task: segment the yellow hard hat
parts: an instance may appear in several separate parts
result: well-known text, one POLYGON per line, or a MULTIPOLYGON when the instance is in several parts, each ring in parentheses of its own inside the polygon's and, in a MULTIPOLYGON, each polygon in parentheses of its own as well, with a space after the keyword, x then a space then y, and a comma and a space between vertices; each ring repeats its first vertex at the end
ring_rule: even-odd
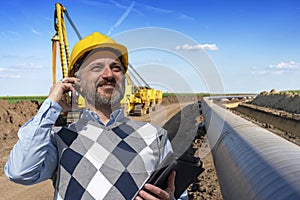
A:
POLYGON ((120 57, 121 61, 125 68, 125 71, 127 71, 128 65, 128 52, 126 47, 122 45, 117 43, 112 39, 109 37, 98 32, 95 32, 90 35, 89 35, 78 42, 77 42, 72 51, 71 55, 70 64, 68 72, 68 76, 70 77, 74 76, 75 72, 79 69, 79 67, 74 65, 80 60, 81 60, 84 55, 89 52, 95 49, 102 48, 109 48, 113 50, 116 50, 120 55, 120 57))

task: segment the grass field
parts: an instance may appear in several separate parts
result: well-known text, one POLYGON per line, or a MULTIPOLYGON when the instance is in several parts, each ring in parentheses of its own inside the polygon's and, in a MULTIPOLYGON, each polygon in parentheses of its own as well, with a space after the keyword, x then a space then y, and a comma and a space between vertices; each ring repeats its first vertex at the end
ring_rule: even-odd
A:
POLYGON ((194 96, 199 97, 199 96, 203 97, 206 96, 210 96, 210 94, 208 93, 163 93, 163 97, 175 96, 179 97, 188 96, 194 96))
POLYGON ((48 96, 0 96, 0 99, 6 100, 10 103, 15 103, 19 101, 23 101, 27 100, 32 101, 38 101, 40 103, 44 101, 47 97, 48 96))
MULTIPOLYGON (((6 100, 10 103, 14 103, 19 101, 30 100, 28 101, 34 100, 32 101, 37 101, 40 103, 44 101, 47 97, 48 96, 0 96, 0 99, 6 100)), ((218 94, 202 93, 163 93, 163 97, 174 96, 180 97, 187 96, 203 97, 208 96, 223 96, 224 94, 218 94)), ((286 92, 291 92, 300 94, 300 90, 289 90, 286 92)), ((224 95, 242 95, 240 94, 226 94, 224 95)))
POLYGON ((285 91, 288 92, 300 94, 300 90, 289 90, 285 91))

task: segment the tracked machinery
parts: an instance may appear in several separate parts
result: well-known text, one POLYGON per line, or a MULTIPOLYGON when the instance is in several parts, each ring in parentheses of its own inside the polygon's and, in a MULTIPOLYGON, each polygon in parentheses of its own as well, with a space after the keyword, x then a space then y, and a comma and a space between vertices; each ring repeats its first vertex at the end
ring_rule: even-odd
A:
POLYGON ((140 116, 145 114, 149 114, 151 111, 155 111, 158 108, 162 101, 162 91, 150 87, 149 85, 132 66, 133 65, 129 64, 129 68, 130 76, 127 72, 127 87, 131 87, 131 92, 129 88, 127 91, 129 95, 127 97, 125 92, 125 98, 121 101, 121 103, 124 107, 127 114, 140 116), (134 84, 131 78, 131 77, 135 80, 136 84, 134 84))
MULTIPOLYGON (((126 114, 131 115, 137 115, 141 116, 150 112, 156 110, 161 103, 162 99, 162 91, 151 88, 129 63, 131 73, 129 75, 129 69, 126 73, 126 85, 124 98, 121 101, 121 105, 124 109, 126 114), (132 81, 131 76, 133 76, 137 83, 137 84, 132 81), (142 84, 137 80, 140 80, 144 83, 142 84)), ((68 73, 72 70, 72 66, 70 66, 70 52, 69 48, 66 27, 65 16, 74 30, 79 40, 83 39, 75 26, 68 13, 65 7, 61 3, 56 3, 55 6, 54 19, 54 23, 55 33, 51 40, 52 40, 52 84, 55 84, 57 82, 56 77, 57 77, 56 72, 57 44, 59 44, 59 52, 60 62, 62 73, 62 78, 73 76, 68 73)), ((79 108, 67 113, 62 113, 58 121, 58 124, 68 124, 80 118, 82 108, 85 108, 85 102, 82 96, 79 95, 74 97, 70 94, 67 94, 67 98, 73 105, 76 104, 73 108, 79 108)))

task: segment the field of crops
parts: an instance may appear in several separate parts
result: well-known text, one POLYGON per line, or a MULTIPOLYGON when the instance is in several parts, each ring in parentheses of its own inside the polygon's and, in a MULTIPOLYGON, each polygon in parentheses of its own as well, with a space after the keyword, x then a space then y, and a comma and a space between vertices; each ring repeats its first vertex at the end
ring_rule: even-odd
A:
POLYGON ((175 97, 173 96, 180 97, 199 97, 210 96, 210 94, 208 93, 163 93, 163 97, 175 97))
POLYGON ((0 96, 0 99, 6 100, 10 103, 15 103, 21 101, 27 101, 25 100, 32 101, 38 101, 40 103, 44 101, 47 97, 48 96, 0 96))
MULTIPOLYGON (((30 101, 38 101, 40 103, 44 101, 47 97, 48 96, 0 96, 0 99, 7 100, 8 100, 9 103, 15 103, 19 101, 29 100, 30 101)), ((177 97, 182 97, 187 96, 194 97, 192 96, 197 97, 210 96, 210 94, 208 93, 163 93, 163 97, 167 97, 171 96, 172 97, 176 96, 177 97)))

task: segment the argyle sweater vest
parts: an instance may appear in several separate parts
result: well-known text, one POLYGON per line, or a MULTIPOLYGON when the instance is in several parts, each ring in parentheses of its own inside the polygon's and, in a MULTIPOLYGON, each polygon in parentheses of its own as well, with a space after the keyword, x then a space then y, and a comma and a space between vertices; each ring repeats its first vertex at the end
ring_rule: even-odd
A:
POLYGON ((82 119, 66 128, 62 128, 52 134, 52 140, 58 151, 58 164, 55 181, 55 190, 54 199, 68 199, 72 200, 81 199, 87 200, 100 199, 109 199, 113 200, 122 199, 131 199, 142 185, 149 175, 159 163, 162 156, 164 145, 167 138, 165 130, 148 123, 133 121, 125 117, 122 122, 117 122, 107 127, 95 122, 82 119))

